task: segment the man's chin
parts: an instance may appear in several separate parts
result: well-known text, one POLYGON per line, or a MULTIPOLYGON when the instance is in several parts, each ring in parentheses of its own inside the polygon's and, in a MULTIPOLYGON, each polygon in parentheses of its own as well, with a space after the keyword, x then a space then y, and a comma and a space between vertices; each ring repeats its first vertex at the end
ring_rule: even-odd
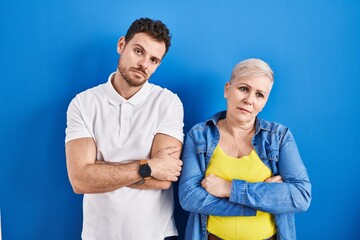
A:
POLYGON ((138 80, 131 79, 130 81, 128 78, 127 82, 130 86, 135 87, 139 87, 143 85, 147 80, 148 79, 141 79, 143 80, 136 79, 138 80))

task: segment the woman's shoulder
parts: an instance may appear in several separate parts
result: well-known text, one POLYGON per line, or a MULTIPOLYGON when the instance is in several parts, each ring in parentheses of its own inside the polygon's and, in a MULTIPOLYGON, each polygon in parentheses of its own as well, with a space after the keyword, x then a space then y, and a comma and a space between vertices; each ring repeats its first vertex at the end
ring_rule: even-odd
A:
POLYGON ((204 122, 199 122, 192 126, 188 133, 191 134, 200 133, 204 132, 207 127, 207 121, 202 121, 204 122))
POLYGON ((274 121, 270 121, 258 118, 257 121, 259 126, 258 127, 262 130, 268 131, 272 133, 280 133, 289 131, 289 128, 283 124, 274 121))
POLYGON ((205 142, 212 139, 220 133, 218 133, 217 124, 218 121, 223 115, 222 111, 214 115, 205 121, 199 122, 192 126, 187 135, 193 139, 194 140, 200 142, 205 142))
POLYGON ((226 113, 224 112, 226 111, 222 111, 215 114, 206 120, 201 122, 196 123, 190 130, 189 133, 194 132, 202 132, 207 130, 208 129, 214 129, 218 128, 216 126, 219 119, 224 118, 226 113))

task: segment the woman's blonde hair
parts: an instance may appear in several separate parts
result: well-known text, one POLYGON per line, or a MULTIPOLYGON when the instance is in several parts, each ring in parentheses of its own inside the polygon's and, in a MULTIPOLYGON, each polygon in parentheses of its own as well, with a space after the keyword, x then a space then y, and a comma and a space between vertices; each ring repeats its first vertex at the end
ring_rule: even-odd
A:
POLYGON ((259 59, 253 58, 239 62, 235 67, 234 66, 231 76, 230 83, 234 83, 232 82, 235 80, 247 78, 263 77, 267 77, 273 84, 274 80, 274 75, 272 70, 267 63, 259 59))

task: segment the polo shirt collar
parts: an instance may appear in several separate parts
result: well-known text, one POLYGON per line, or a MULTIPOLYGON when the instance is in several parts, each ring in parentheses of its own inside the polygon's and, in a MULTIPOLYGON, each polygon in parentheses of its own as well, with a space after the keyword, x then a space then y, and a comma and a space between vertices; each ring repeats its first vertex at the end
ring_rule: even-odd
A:
POLYGON ((146 81, 137 93, 133 95, 130 99, 127 100, 122 97, 115 89, 112 84, 112 79, 115 74, 116 73, 112 73, 109 77, 107 82, 105 85, 105 89, 106 95, 110 103, 114 105, 120 105, 125 102, 127 102, 134 106, 149 95, 151 86, 151 84, 146 81))

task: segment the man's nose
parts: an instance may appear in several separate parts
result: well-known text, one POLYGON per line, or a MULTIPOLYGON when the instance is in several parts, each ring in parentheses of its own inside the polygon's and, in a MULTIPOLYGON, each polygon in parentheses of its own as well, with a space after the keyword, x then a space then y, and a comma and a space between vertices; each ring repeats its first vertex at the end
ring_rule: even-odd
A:
POLYGON ((145 69, 149 68, 148 67, 149 62, 145 57, 141 59, 140 60, 138 64, 140 66, 145 69))

